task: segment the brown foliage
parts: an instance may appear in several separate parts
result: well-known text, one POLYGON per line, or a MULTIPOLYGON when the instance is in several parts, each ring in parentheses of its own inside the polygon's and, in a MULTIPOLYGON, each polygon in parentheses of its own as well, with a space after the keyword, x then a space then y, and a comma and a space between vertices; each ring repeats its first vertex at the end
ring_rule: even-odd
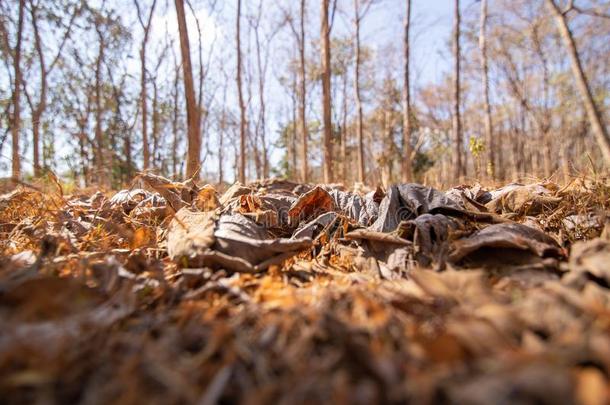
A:
POLYGON ((602 403, 608 399, 610 300, 610 240, 604 228, 610 203, 607 185, 587 180, 562 189, 551 184, 511 185, 495 191, 469 185, 443 192, 421 186, 403 185, 365 195, 331 188, 270 181, 230 188, 222 197, 211 187, 143 177, 142 189, 123 190, 113 195, 52 195, 21 188, 0 197, 0 390, 4 403, 49 402, 68 403, 217 403, 405 402, 428 403, 602 403), (489 221, 491 212, 503 221, 489 221), (275 212, 274 221, 269 221, 266 212, 275 212))

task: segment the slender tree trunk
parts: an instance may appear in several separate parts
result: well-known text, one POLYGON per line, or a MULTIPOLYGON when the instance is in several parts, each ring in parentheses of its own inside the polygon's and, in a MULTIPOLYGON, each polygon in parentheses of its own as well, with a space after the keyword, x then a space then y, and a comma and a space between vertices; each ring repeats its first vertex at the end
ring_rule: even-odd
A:
POLYGON ((89 183, 88 162, 87 151, 86 153, 85 142, 86 137, 85 130, 85 126, 79 118, 79 131, 77 137, 78 137, 79 151, 81 165, 81 169, 83 184, 86 187, 89 183))
POLYGON ((354 86, 356 102, 357 116, 356 126, 357 130, 358 154, 358 181, 364 184, 365 178, 364 149, 363 140, 363 120, 362 103, 360 93, 360 65, 361 61, 360 38, 360 19, 359 0, 354 0, 354 7, 355 17, 354 21, 355 37, 355 63, 354 86))
POLYGON ((298 99, 297 72, 293 68, 292 73, 293 74, 292 81, 292 92, 291 96, 292 106, 292 129, 288 135, 289 139, 287 139, 287 173, 289 178, 296 177, 297 170, 296 155, 296 142, 298 135, 298 120, 297 116, 298 106, 297 97, 298 99))
POLYGON ((126 172, 126 182, 132 178, 132 169, 133 165, 132 158, 132 152, 131 139, 129 134, 123 137, 123 145, 125 158, 126 172))
POLYGON ((143 159, 143 169, 146 170, 149 168, 150 163, 149 148, 148 143, 147 122, 148 118, 147 107, 147 98, 146 75, 146 62, 145 45, 144 40, 140 51, 141 67, 141 87, 140 98, 142 121, 142 137, 143 159))
POLYGON ((506 174, 506 170, 504 166, 504 152, 503 154, 504 146, 504 141, 502 136, 498 136, 494 138, 495 143, 494 147, 496 150, 496 154, 497 165, 495 169, 495 178, 502 181, 505 180, 506 174))
POLYGON ((158 157, 159 153, 159 123, 158 100, 158 88, 157 84, 153 80, 153 84, 152 117, 152 136, 153 146, 152 151, 151 164, 153 168, 158 168, 156 156, 158 157))
POLYGON ((98 55, 97 55, 95 71, 94 97, 95 109, 95 152, 94 156, 95 164, 95 172, 98 177, 99 184, 106 186, 110 183, 107 174, 106 176, 104 153, 104 135, 102 129, 102 65, 105 55, 105 40, 100 27, 96 27, 99 43, 98 55))
MULTIPOLYGON (((256 55, 258 75, 258 88, 260 108, 259 119, 260 140, 262 145, 262 170, 263 178, 269 178, 269 167, 266 134, 266 116, 265 93, 265 81, 266 67, 267 59, 265 62, 265 70, 263 67, 261 52, 261 43, 259 33, 259 27, 257 22, 255 30, 256 55)), ((258 6, 262 5, 262 0, 261 1, 258 6)))
POLYGON ((246 184, 246 111, 242 88, 242 57, 241 53, 240 30, 241 8, 241 0, 237 0, 236 31, 236 40, 237 62, 236 78, 237 82, 238 94, 240 113, 240 152, 239 171, 238 176, 239 180, 242 184, 246 184))
POLYGON ((305 0, 301 0, 300 5, 300 29, 299 33, 300 37, 299 44, 299 121, 301 141, 301 181, 305 183, 308 181, 308 135, 306 115, 306 91, 305 48, 305 8, 306 4, 305 0))
POLYGON ((322 89, 323 121, 324 130, 323 143, 324 167, 324 183, 330 183, 333 181, 332 154, 332 133, 331 100, 331 63, 330 37, 329 14, 329 0, 321 0, 321 28, 322 50, 321 56, 322 68, 322 89))
POLYGON ((149 168, 150 164, 150 152, 148 142, 147 122, 148 118, 147 105, 146 67, 146 51, 152 19, 157 0, 153 0, 146 23, 143 19, 138 0, 133 0, 137 9, 138 18, 144 32, 139 54, 140 54, 140 64, 141 70, 140 75, 141 85, 140 100, 142 116, 142 137, 143 159, 143 169, 145 170, 149 168))
POLYGON ((572 70, 577 86, 583 100, 589 121, 595 137, 604 158, 606 165, 610 165, 610 137, 602 119, 600 111, 593 98, 592 93, 579 56, 574 39, 567 22, 565 14, 561 12, 554 0, 546 0, 547 5, 555 18, 556 24, 570 58, 572 70))
POLYGON ((184 9, 184 0, 175 0, 180 38, 183 71, 187 114, 187 138, 188 144, 186 176, 191 177, 197 173, 200 167, 201 140, 200 127, 200 115, 195 94, 193 77, 190 53, 190 49, 184 9))
POLYGON ((463 146, 460 110, 460 17, 459 0, 454 0, 454 17, 453 40, 454 72, 454 86, 453 115, 453 122, 452 127, 454 139, 454 180, 459 181, 464 174, 464 168, 462 162, 462 152, 463 146))
POLYGON ((12 147, 12 178, 14 182, 18 181, 21 175, 20 155, 19 144, 21 120, 20 100, 21 80, 22 82, 21 71, 21 45, 22 41, 25 0, 19 0, 19 11, 17 33, 17 37, 14 60, 14 78, 13 101, 13 111, 11 123, 12 147))
POLYGON ((484 109, 484 123, 487 152, 487 164, 486 171, 489 178, 494 180, 496 176, 495 169, 495 150, 496 146, 494 141, 489 92, 489 81, 488 68, 487 45, 486 37, 487 21, 487 0, 481 0, 480 24, 479 45, 481 56, 482 85, 484 109))
POLYGON ((409 67, 410 61, 410 39, 409 39, 411 12, 411 0, 405 0, 406 8, 404 22, 404 40, 403 44, 404 60, 404 78, 402 96, 403 109, 402 114, 403 126, 402 130, 403 140, 402 179, 403 182, 413 182, 412 160, 413 150, 411 143, 411 109, 410 86, 410 71, 409 67))
POLYGON ((32 112, 32 136, 33 162, 34 176, 38 178, 41 174, 40 155, 40 145, 41 141, 40 130, 42 115, 46 107, 47 81, 47 71, 44 54, 42 47, 39 29, 38 30, 37 15, 36 13, 37 9, 32 3, 30 7, 30 12, 32 19, 32 23, 34 34, 34 40, 36 51, 38 55, 40 78, 40 91, 39 102, 32 112))
MULTIPOLYGON (((221 184, 224 182, 224 172, 223 168, 224 152, 223 147, 224 149, 224 137, 226 129, 226 108, 224 102, 226 100, 226 96, 223 93, 223 104, 221 116, 219 136, 219 140, 218 171, 218 183, 221 184)), ((226 93, 226 85, 225 87, 224 93, 226 93)))
POLYGON ((347 77, 348 77, 346 70, 343 75, 342 90, 342 96, 343 100, 342 107, 342 115, 341 138, 341 177, 343 182, 347 182, 348 177, 347 172, 348 174, 347 149, 347 77))
POLYGON ((178 143, 178 123, 179 107, 178 100, 179 92, 178 88, 179 76, 179 69, 176 65, 175 70, 174 86, 173 103, 172 126, 172 133, 173 137, 172 142, 172 171, 174 178, 178 178, 178 159, 177 155, 178 143))

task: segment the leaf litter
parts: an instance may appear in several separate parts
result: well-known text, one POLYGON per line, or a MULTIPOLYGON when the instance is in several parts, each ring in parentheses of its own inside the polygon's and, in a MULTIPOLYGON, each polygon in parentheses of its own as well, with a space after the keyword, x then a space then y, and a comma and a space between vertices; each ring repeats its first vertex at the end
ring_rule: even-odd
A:
POLYGON ((609 401, 610 349, 610 231, 607 218, 610 202, 610 189, 605 182, 581 179, 563 188, 551 183, 513 184, 497 189, 468 184, 444 192, 416 184, 395 185, 385 190, 348 190, 338 185, 312 185, 273 180, 231 186, 223 193, 190 180, 180 183, 143 172, 130 188, 113 193, 48 193, 21 187, 0 198, 0 391, 4 403, 379 403, 566 403, 603 404, 609 401))

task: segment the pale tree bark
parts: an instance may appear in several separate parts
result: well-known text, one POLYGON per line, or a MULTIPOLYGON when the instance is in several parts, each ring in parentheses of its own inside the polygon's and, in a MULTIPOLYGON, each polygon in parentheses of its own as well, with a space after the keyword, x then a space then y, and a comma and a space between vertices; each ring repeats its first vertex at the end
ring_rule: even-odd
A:
POLYGON ((224 181, 224 139, 227 126, 226 107, 226 97, 228 82, 228 78, 225 73, 225 80, 223 80, 222 104, 222 108, 219 126, 219 143, 218 166, 218 182, 221 186, 224 181))
POLYGON ((291 178, 297 174, 296 151, 296 144, 298 136, 298 117, 297 119, 298 104, 297 100, 298 96, 297 75, 296 69, 291 69, 292 76, 292 92, 289 92, 291 97, 292 105, 292 130, 286 135, 290 137, 287 141, 287 157, 288 177, 291 178))
POLYGON ((308 134, 306 116, 306 91, 305 50, 305 10, 306 4, 305 0, 300 0, 300 18, 299 43, 299 107, 299 121, 301 141, 301 181, 305 183, 308 181, 308 134))
POLYGON ((331 92, 331 62, 329 12, 329 0, 321 0, 321 32, 322 50, 321 54, 322 74, 322 93, 323 115, 323 125, 324 129, 323 142, 323 150, 324 162, 323 166, 324 182, 329 183, 333 182, 332 152, 331 92))
POLYGON ((365 178, 364 150, 363 133, 363 117, 362 104, 360 92, 360 68, 361 60, 360 37, 360 23, 361 19, 360 12, 360 0, 354 0, 354 10, 355 16, 354 20, 355 40, 355 58, 354 81, 354 91, 356 102, 357 117, 356 120, 357 144, 358 166, 358 181, 364 184, 365 178))
MULTIPOLYGON (((187 0, 186 3, 190 10, 194 19, 197 32, 198 52, 198 62, 199 64, 198 79, 197 103, 199 115, 200 141, 200 145, 204 143, 204 136, 207 132, 208 120, 209 115, 207 110, 204 106, 204 88, 205 80, 209 71, 210 56, 214 49, 216 42, 216 35, 209 45, 209 52, 207 62, 204 64, 203 39, 203 33, 201 23, 196 11, 193 7, 191 1, 187 0)), ((208 11, 210 16, 213 14, 218 1, 214 0, 208 3, 210 7, 208 11)), ((203 157, 203 161, 205 161, 208 151, 205 147, 206 152, 203 157)))
POLYGON ((403 126, 402 130, 403 140, 402 182, 413 182, 412 160, 413 150, 411 142, 411 135, 412 131, 411 122, 411 108, 410 85, 410 38, 409 34, 410 30, 411 10, 411 0, 405 0, 406 7, 404 21, 404 38, 403 42, 404 62, 404 78, 402 94, 402 99, 403 109, 402 114, 403 126))
POLYGON ((20 94, 22 77, 21 76, 21 49, 23 30, 23 25, 25 5, 25 0, 19 0, 19 12, 17 30, 17 38, 16 42, 14 60, 13 59, 14 75, 13 102, 13 111, 11 123, 12 147, 12 178, 14 182, 18 181, 21 175, 21 170, 19 148, 20 129, 21 125, 20 94))
POLYGON ((596 140, 601 150, 606 166, 610 165, 610 138, 607 129, 602 121, 602 117, 599 109, 595 102, 577 50, 573 36, 566 19, 566 14, 570 9, 562 12, 553 0, 546 0, 547 5, 555 19, 556 24, 570 58, 572 71, 576 84, 584 103, 588 118, 596 140))
POLYGON ((190 50, 187 26, 185 17, 184 4, 184 0, 175 0, 180 38, 185 94, 187 113, 187 139, 188 143, 186 177, 192 177, 199 171, 200 165, 201 142, 200 125, 200 114, 195 95, 193 76, 190 54, 190 50))
POLYGON ((94 132, 95 146, 94 150, 95 172, 98 179, 98 183, 103 186, 108 186, 110 182, 106 172, 104 153, 105 149, 104 135, 102 128, 103 111, 102 100, 102 66, 105 56, 106 43, 102 29, 97 23, 95 27, 98 37, 98 52, 95 63, 94 103, 95 107, 95 127, 94 132))
POLYGON ((348 76, 347 67, 343 74, 342 81, 342 115, 341 138, 341 148, 340 152, 341 156, 341 180, 346 183, 348 179, 347 144, 347 139, 348 135, 347 130, 347 82, 348 76))
POLYGON ((172 167, 173 178, 179 178, 178 169, 178 158, 177 153, 179 137, 178 132, 179 100, 179 89, 178 89, 180 78, 180 74, 177 59, 174 54, 174 60, 175 62, 174 71, 173 96, 172 121, 171 123, 172 129, 172 167))
POLYGON ((253 25, 255 37, 257 70, 258 76, 259 116, 257 123, 257 131, 260 133, 259 138, 261 142, 262 152, 262 173, 264 178, 268 178, 270 173, 267 139, 265 86, 266 84, 267 69, 269 60, 269 44, 271 39, 275 33, 271 33, 271 37, 266 37, 264 42, 266 45, 263 56, 262 43, 260 36, 260 22, 263 12, 263 0, 260 0, 258 6, 258 13, 253 25))
POLYGON ((481 55, 482 89, 483 93, 484 121, 485 135, 487 151, 487 174, 490 179, 494 180, 496 176, 495 171, 495 151, 496 147, 493 135, 493 131, 489 91, 489 83, 487 47, 487 42, 486 33, 487 27, 488 5, 487 0, 481 0, 480 22, 479 47, 481 55))
POLYGON ((146 66, 146 52, 153 15, 157 0, 153 0, 146 21, 144 21, 141 8, 138 0, 133 0, 137 10, 137 16, 140 24, 143 30, 143 36, 139 53, 140 57, 140 78, 141 84, 140 98, 142 122, 142 137, 143 159, 143 169, 146 170, 150 167, 150 151, 148 143, 147 123, 148 117, 147 105, 146 66))
POLYGON ((240 30, 241 8, 241 0, 237 0, 236 31, 236 40, 237 62, 236 76, 240 113, 240 155, 238 175, 238 179, 242 184, 246 183, 246 111, 242 88, 242 58, 241 51, 240 30))
POLYGON ((153 145, 152 150, 152 156, 150 156, 150 163, 153 168, 158 168, 157 162, 159 155, 159 120, 160 122, 158 103, 159 103, 158 86, 154 79, 152 82, 153 87, 152 108, 152 127, 151 136, 153 145))
POLYGON ((462 152, 463 146, 460 110, 460 17, 459 0, 454 0, 454 16, 453 39, 454 73, 454 80, 453 121, 452 125, 454 141, 454 180, 459 180, 465 173, 464 167, 462 163, 462 152))

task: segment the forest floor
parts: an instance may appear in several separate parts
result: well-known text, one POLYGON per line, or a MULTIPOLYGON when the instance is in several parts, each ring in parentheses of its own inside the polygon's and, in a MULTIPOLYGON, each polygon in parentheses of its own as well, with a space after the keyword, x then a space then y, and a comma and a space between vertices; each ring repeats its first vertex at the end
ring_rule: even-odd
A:
POLYGON ((605 404, 610 399, 610 187, 606 179, 580 178, 563 187, 552 183, 512 184, 496 189, 467 185, 443 191, 412 184, 354 193, 339 186, 315 186, 276 180, 233 186, 223 193, 191 182, 177 183, 149 174, 142 174, 130 189, 112 193, 64 193, 60 185, 46 193, 25 186, 0 196, 0 395, 3 403, 253 403, 444 403, 605 404))

